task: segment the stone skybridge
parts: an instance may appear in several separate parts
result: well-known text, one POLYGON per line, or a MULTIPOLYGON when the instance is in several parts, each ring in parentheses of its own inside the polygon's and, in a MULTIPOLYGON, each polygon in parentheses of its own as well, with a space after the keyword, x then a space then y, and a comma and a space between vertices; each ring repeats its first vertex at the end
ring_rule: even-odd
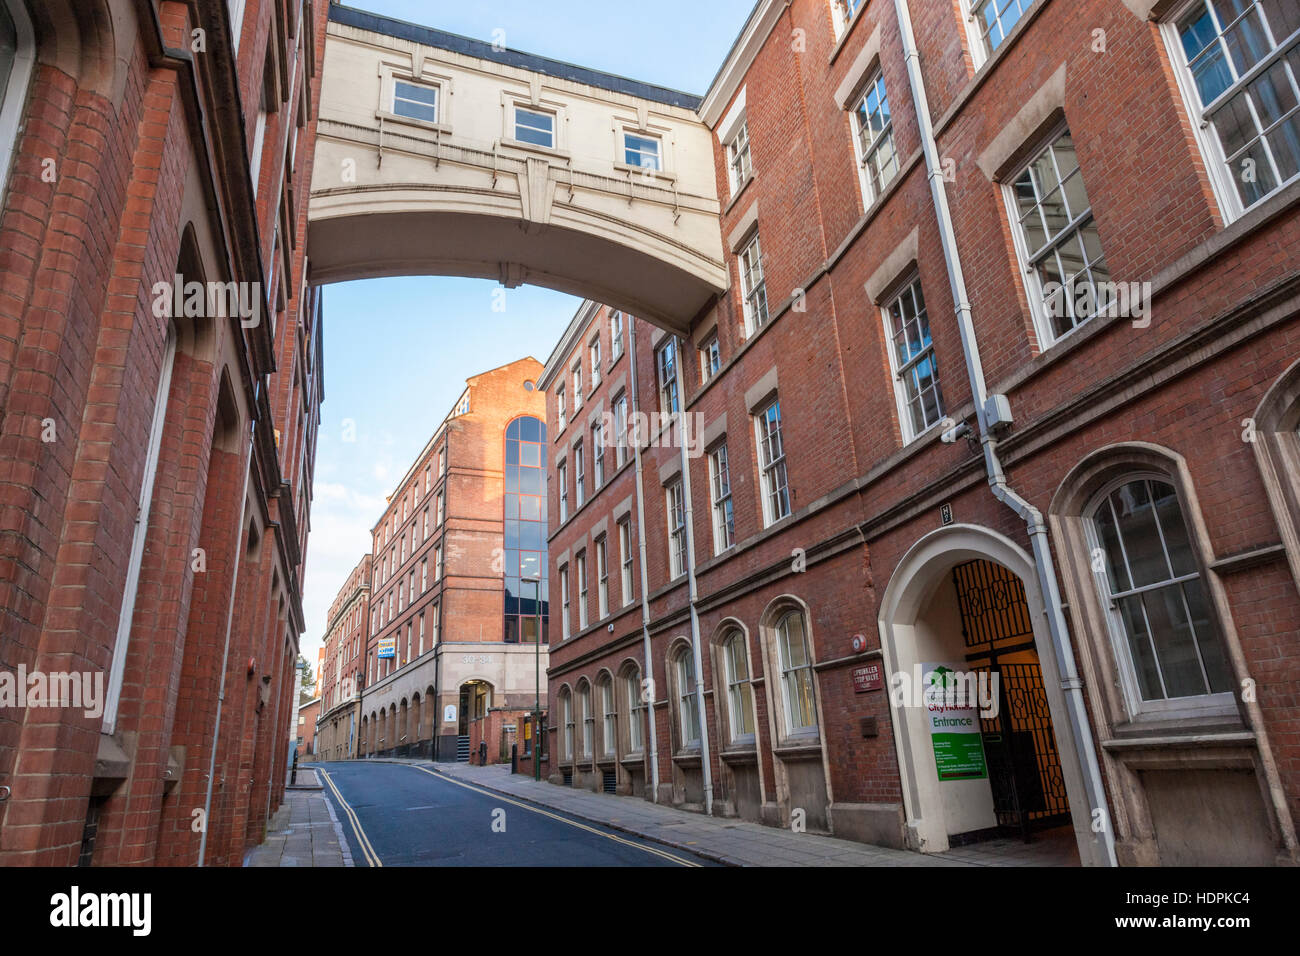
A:
POLYGON ((312 180, 308 250, 316 283, 395 275, 433 274, 497 279, 509 288, 528 282, 609 303, 671 330, 682 331, 728 284, 719 229, 712 133, 697 117, 698 97, 333 4, 326 38, 316 157, 312 180))

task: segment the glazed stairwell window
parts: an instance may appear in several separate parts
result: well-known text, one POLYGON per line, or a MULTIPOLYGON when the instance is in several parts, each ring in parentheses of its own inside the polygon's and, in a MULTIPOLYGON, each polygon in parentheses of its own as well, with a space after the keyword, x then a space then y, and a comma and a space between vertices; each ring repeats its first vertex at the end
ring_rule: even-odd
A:
POLYGON ((1196 0, 1178 7, 1162 27, 1225 220, 1231 220, 1300 176, 1300 6, 1293 0, 1196 0))
POLYGON ((1020 265, 1026 276, 1026 291, 1040 339, 1044 348, 1108 307, 1111 281, 1072 138, 1068 129, 1062 126, 1048 138, 1047 143, 1004 189, 1012 222, 1020 265))
POLYGON ((1126 701, 1131 715, 1183 716, 1236 713, 1232 674, 1211 608, 1201 570, 1175 488, 1160 476, 1127 476, 1102 490, 1088 512, 1094 575, 1108 621, 1126 701))
POLYGON ((900 169, 894 143, 892 120, 882 72, 878 68, 866 85, 853 108, 854 141, 861 178, 865 206, 869 207, 881 194, 900 169))
POLYGON ((929 322, 919 278, 914 278, 907 286, 885 309, 886 333, 890 340, 890 358, 894 373, 896 398, 898 403, 900 426, 904 443, 910 442, 942 420, 943 410, 929 322))

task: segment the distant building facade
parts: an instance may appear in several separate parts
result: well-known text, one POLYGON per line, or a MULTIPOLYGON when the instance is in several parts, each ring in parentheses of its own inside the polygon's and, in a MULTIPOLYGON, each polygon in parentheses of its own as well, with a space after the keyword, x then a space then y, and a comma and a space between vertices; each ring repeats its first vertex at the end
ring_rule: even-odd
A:
MULTIPOLYGON (((490 712, 507 714, 496 737, 518 733, 516 714, 532 709, 547 665, 545 442, 545 401, 537 382, 543 366, 534 359, 523 359, 467 379, 465 392, 402 479, 373 530, 372 593, 365 655, 361 737, 364 755, 421 755, 443 760, 468 759, 472 723, 488 719, 490 712), (537 646, 537 616, 541 614, 541 648, 537 646)), ((489 748, 493 760, 500 754, 501 740, 493 739, 489 748)))
POLYGON ((318 750, 322 760, 349 759, 356 756, 361 715, 359 697, 364 677, 364 659, 369 635, 372 556, 366 553, 352 571, 329 609, 327 629, 322 648, 323 674, 317 693, 321 701, 318 750))

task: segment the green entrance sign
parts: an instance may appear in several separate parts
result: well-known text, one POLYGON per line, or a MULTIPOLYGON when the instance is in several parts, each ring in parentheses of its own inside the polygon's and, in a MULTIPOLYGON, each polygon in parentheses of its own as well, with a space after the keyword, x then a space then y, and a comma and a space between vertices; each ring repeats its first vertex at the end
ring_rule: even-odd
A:
POLYGON ((955 672, 943 664, 921 665, 924 677, 924 700, 939 781, 981 779, 987 778, 987 766, 982 741, 979 712, 977 708, 965 706, 968 702, 953 693, 955 672))

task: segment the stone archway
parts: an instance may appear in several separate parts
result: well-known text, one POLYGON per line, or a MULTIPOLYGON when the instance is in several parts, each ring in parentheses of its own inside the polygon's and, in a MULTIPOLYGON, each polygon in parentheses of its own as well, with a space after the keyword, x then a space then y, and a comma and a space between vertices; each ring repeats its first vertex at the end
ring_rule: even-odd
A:
MULTIPOLYGON (((949 835, 969 835, 999 827, 995 761, 999 759, 988 742, 983 745, 985 777, 946 770, 942 780, 936 762, 936 746, 950 747, 951 741, 932 741, 928 712, 918 693, 916 674, 924 665, 955 663, 965 667, 968 649, 962 635, 972 613, 953 570, 970 567, 973 561, 987 569, 1004 569, 1001 583, 1018 592, 1008 599, 1016 608, 1024 633, 1016 663, 1030 662, 1042 669, 1033 692, 1045 698, 1041 716, 1054 733, 1057 776, 1083 864, 1105 865, 1104 849, 1094 838, 1080 759, 1069 738, 1064 698, 1032 560, 1022 548, 997 532, 976 525, 953 525, 928 534, 915 543, 898 564, 882 596, 878 622, 886 670, 890 677, 890 705, 901 778, 908 845, 924 852, 942 852, 950 847, 949 835)), ((990 730, 988 721, 980 721, 982 730, 990 730)), ((1005 694, 997 705, 1000 714, 1005 694)))

